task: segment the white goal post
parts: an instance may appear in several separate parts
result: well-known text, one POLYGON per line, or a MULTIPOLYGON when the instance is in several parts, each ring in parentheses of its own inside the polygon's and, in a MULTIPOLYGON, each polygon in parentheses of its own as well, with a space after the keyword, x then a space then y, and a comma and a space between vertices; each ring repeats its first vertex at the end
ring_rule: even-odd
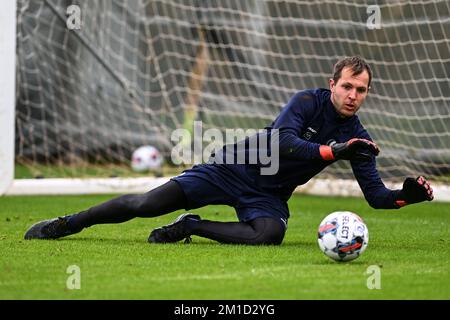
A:
POLYGON ((16 55, 16 0, 2 2, 0 13, 0 68, 1 72, 0 77, 0 195, 6 192, 11 185, 14 177, 14 147, 15 99, 16 92, 15 89, 16 55))
MULTIPOLYGON (((422 174, 432 181, 437 200, 450 201, 450 93, 448 89, 450 66, 450 2, 445 0, 384 1, 375 6, 364 2, 327 0, 95 0, 9 0, 2 4, 0 15, 0 195, 114 193, 145 192, 183 170, 174 163, 164 167, 163 178, 140 177, 130 170, 130 155, 137 147, 150 144, 158 148, 168 162, 175 143, 170 136, 179 128, 192 132, 192 124, 198 120, 206 128, 224 132, 229 129, 261 129, 270 124, 295 91, 315 87, 327 87, 334 63, 343 56, 362 55, 372 67, 374 75, 369 96, 359 113, 362 122, 382 150, 377 160, 379 172, 388 186, 399 188, 405 177, 422 174)), ((327 168, 316 180, 298 188, 298 192, 329 195, 362 196, 348 162, 340 161, 327 168)))

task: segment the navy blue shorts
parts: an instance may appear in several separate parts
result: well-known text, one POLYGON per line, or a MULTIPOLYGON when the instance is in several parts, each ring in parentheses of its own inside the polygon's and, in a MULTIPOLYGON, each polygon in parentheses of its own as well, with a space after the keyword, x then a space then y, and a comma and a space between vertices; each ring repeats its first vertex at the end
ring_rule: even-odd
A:
POLYGON ((182 174, 171 179, 179 184, 185 193, 187 200, 187 206, 186 210, 196 209, 208 205, 227 205, 235 208, 238 219, 243 222, 249 221, 261 217, 268 217, 277 219, 286 229, 289 216, 288 206, 286 202, 259 189, 241 177, 230 166, 213 164, 202 164, 185 171, 182 174))

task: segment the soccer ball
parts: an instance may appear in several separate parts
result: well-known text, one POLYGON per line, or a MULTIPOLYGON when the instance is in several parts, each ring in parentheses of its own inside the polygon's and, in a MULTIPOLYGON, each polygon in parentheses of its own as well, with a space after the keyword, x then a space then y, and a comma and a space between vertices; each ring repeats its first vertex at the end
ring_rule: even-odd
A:
POLYGON ((133 171, 139 172, 143 172, 151 170, 157 170, 161 168, 163 162, 163 158, 159 151, 155 147, 151 146, 142 146, 135 150, 132 155, 131 163, 131 167, 133 171))
POLYGON ((336 261, 349 261, 357 258, 366 250, 369 239, 368 229, 362 218, 353 212, 345 211, 336 211, 325 217, 320 224, 318 230, 318 244, 323 253, 330 258, 336 261))

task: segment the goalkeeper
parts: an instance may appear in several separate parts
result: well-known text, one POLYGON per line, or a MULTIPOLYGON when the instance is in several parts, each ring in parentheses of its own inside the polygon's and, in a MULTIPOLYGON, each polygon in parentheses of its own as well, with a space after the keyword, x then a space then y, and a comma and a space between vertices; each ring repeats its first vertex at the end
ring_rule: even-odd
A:
POLYGON ((137 217, 156 217, 181 209, 190 210, 208 205, 223 204, 234 207, 239 221, 235 222, 223 222, 204 220, 197 215, 184 213, 173 223, 151 231, 148 241, 154 243, 168 243, 189 240, 192 234, 225 243, 257 245, 264 244, 280 245, 287 229, 289 214, 287 202, 296 187, 305 183, 335 161, 350 161, 354 175, 369 205, 378 209, 397 209, 407 205, 433 199, 433 190, 423 176, 407 178, 401 190, 391 190, 385 187, 377 171, 375 158, 379 153, 379 149, 355 115, 368 95, 372 77, 372 72, 368 64, 361 58, 356 56, 342 59, 335 64, 333 77, 330 81, 330 89, 317 89, 301 91, 294 95, 268 129, 268 135, 276 129, 279 134, 279 169, 274 175, 261 175, 260 164, 204 164, 195 166, 161 186, 144 194, 121 196, 82 212, 36 223, 25 233, 25 239, 54 239, 77 233, 96 224, 121 223, 137 217))

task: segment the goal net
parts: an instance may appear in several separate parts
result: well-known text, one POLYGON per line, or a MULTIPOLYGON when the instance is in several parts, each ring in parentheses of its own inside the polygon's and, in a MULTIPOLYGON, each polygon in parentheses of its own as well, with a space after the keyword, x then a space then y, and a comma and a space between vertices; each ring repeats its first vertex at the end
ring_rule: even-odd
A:
MULTIPOLYGON (((360 119, 382 150, 377 162, 382 177, 388 181, 402 181, 406 176, 423 174, 436 182, 450 182, 450 2, 443 0, 399 1, 360 1, 312 0, 269 1, 263 0, 114 0, 79 1, 71 0, 17 0, 17 42, 15 142, 16 177, 69 177, 132 176, 129 166, 132 151, 143 145, 152 145, 158 148, 167 160, 162 173, 167 176, 179 173, 182 167, 171 164, 171 152, 175 144, 171 137, 173 130, 183 128, 192 131, 193 121, 201 121, 204 130, 214 128, 224 131, 231 128, 260 129, 270 124, 293 94, 303 88, 328 87, 334 63, 343 56, 362 55, 373 68, 374 77, 370 94, 360 112, 360 119)), ((321 177, 344 179, 352 178, 351 168, 341 160, 326 170, 321 177)))

